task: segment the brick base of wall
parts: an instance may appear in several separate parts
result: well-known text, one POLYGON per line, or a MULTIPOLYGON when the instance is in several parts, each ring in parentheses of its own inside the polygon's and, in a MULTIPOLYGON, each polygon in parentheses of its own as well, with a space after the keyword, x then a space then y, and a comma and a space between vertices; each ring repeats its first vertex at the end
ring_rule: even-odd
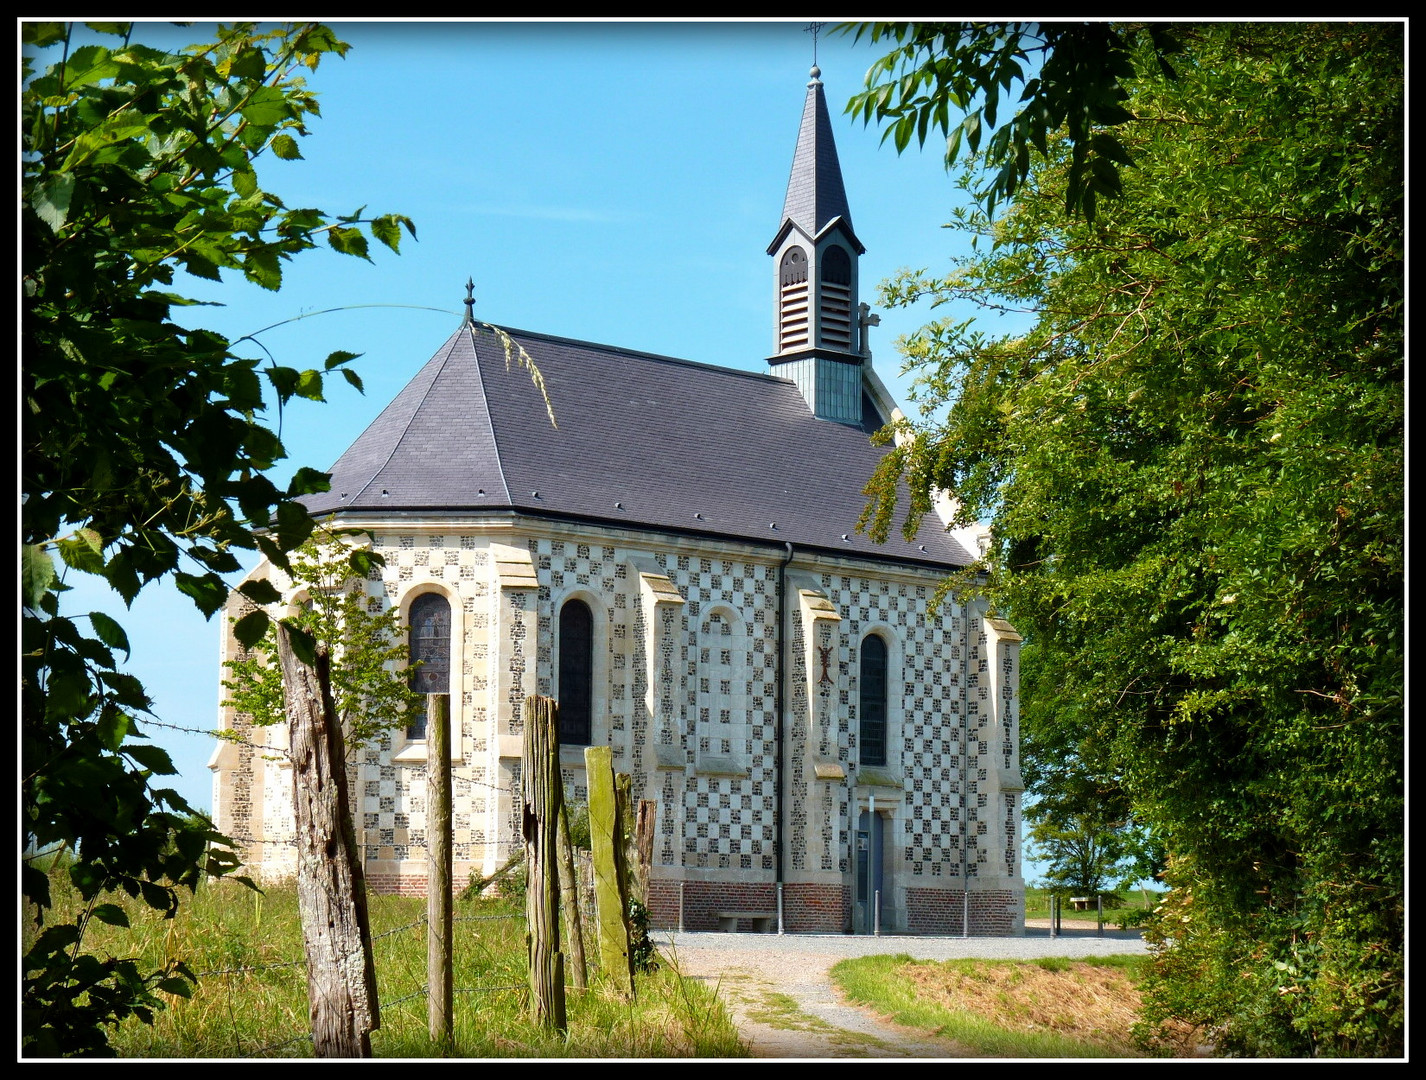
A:
POLYGON ((413 875, 393 873, 368 874, 366 878, 367 887, 370 892, 382 895, 398 895, 424 898, 427 894, 427 878, 423 876, 418 877, 413 875))
MULTIPOLYGON (((966 906, 963 891, 913 888, 906 891, 906 907, 908 931, 913 934, 965 934, 963 922, 966 906)), ((1018 898, 1010 889, 980 892, 972 891, 969 895, 969 933, 978 936, 1008 936, 1017 931, 1018 898)))
MULTIPOLYGON (((649 907, 652 926, 661 929, 678 929, 682 904, 682 927, 688 931, 715 931, 719 929, 718 911, 735 911, 777 913, 777 892, 774 883, 757 883, 690 881, 685 882, 654 879, 649 886, 649 907)), ((844 886, 797 883, 785 885, 783 893, 783 929, 789 932, 842 933, 850 926, 850 891, 844 886)), ((739 920, 739 931, 752 931, 752 925, 749 920, 739 920)))

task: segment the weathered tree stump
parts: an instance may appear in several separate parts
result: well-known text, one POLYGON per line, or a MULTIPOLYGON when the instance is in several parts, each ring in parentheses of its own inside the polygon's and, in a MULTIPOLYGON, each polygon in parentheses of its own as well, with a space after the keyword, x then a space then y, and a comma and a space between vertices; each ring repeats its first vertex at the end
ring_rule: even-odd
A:
POLYGON ((560 896, 570 959, 571 977, 575 988, 582 990, 587 988, 587 969, 584 946, 580 891, 576 874, 572 845, 570 841, 567 809, 562 803, 559 816, 558 855, 560 896))
POLYGON ((537 1023, 562 1031, 567 1028, 564 986, 564 960, 560 949, 557 838, 562 799, 556 703, 547 697, 527 698, 522 767, 522 830, 526 849, 528 945, 531 1006, 537 1023))
POLYGON ((636 820, 632 838, 630 863, 631 875, 631 892, 647 909, 649 884, 651 874, 657 815, 657 801, 644 799, 639 801, 636 820))
POLYGON ((289 724, 296 831, 298 898, 308 976, 310 1015, 315 1056, 342 1058, 371 1057, 369 1033, 379 1027, 380 1016, 363 877, 347 797, 344 739, 330 692, 328 657, 324 648, 318 648, 315 667, 295 655, 287 626, 277 624, 279 662, 282 670, 285 710, 289 724))

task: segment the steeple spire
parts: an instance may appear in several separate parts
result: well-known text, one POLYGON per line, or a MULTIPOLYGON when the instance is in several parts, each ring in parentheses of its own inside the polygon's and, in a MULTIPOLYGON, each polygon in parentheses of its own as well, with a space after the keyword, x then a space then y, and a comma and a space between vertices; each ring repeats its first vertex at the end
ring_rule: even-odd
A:
POLYGON ((855 425, 862 423, 862 343, 858 323, 858 258, 865 250, 854 231, 819 69, 814 63, 811 71, 779 229, 767 251, 774 256, 775 290, 775 352, 769 361, 776 373, 794 379, 817 417, 855 425))
POLYGON ((782 224, 794 223, 808 235, 815 237, 830 223, 840 217, 859 255, 864 249, 854 235, 830 118, 820 77, 820 69, 814 65, 811 70, 800 128, 782 214, 782 224))

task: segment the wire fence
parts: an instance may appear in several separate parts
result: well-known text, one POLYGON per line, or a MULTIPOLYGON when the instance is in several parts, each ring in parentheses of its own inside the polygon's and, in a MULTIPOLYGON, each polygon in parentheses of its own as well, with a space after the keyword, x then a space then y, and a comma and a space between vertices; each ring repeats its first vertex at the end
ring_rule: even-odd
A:
MULTIPOLYGON (((287 748, 256 741, 234 729, 199 728, 172 723, 149 715, 140 722, 144 725, 209 738, 247 747, 267 757, 290 757, 287 748)), ((197 979, 251 977, 266 972, 308 967, 306 959, 300 958, 267 963, 217 967, 195 972, 197 979)), ((299 1044, 312 1042, 312 1034, 309 1030, 247 1050, 240 1049, 236 1055, 240 1059, 263 1058, 299 1044)), ((453 773, 451 779, 453 789, 472 794, 478 789, 509 795, 513 790, 508 786, 453 773)), ((481 995, 504 992, 528 993, 527 983, 496 982, 491 984, 453 987, 453 993, 463 995, 481 995)), ((292 848, 297 844, 295 837, 276 838, 226 834, 225 838, 232 844, 292 848)), ((423 984, 419 988, 378 1004, 381 1013, 429 997, 429 984, 423 984)), ((373 946, 427 926, 424 913, 420 918, 372 936, 373 946)), ((524 919, 522 914, 458 916, 451 921, 457 924, 524 919)), ((235 1018, 233 1024, 233 1043, 240 1047, 243 1039, 235 1018)))
MULTIPOLYGON (((305 959, 275 961, 270 963, 206 969, 194 973, 199 980, 220 977, 251 976, 266 972, 308 967, 305 959)), ((313 1041, 311 1032, 301 1032, 246 1051, 239 1049, 238 1058, 259 1058, 274 1054, 296 1044, 313 1041)), ((482 985, 452 987, 455 993, 470 995, 512 991, 522 993, 529 989, 525 983, 498 982, 482 985)), ((379 943, 391 941, 406 933, 426 927, 428 923, 426 915, 372 936, 373 951, 379 943)), ((379 1003, 381 1013, 429 996, 429 984, 424 984, 415 990, 379 1003)), ((525 917, 521 913, 455 916, 452 924, 520 921, 525 917)), ((235 1019, 233 1029, 233 1043, 240 1046, 243 1037, 235 1019)))

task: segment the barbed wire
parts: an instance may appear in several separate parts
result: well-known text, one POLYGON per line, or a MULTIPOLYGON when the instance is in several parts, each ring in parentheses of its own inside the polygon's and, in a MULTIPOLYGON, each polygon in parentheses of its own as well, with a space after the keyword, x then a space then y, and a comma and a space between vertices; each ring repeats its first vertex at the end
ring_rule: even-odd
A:
POLYGON ((393 1000, 389 1002, 379 1003, 379 1009, 383 1012, 388 1009, 413 999, 428 996, 429 992, 429 987, 425 986, 411 993, 399 998, 393 1000))
MULTIPOLYGON (((225 975, 246 974, 291 967, 305 967, 308 962, 304 959, 276 961, 271 963, 205 970, 193 973, 197 979, 225 975)), ((428 917, 424 915, 404 925, 387 930, 372 936, 373 945, 377 942, 428 924, 428 917)), ((519 912, 501 915, 475 916, 457 916, 452 919, 452 923, 512 920, 521 919, 525 916, 519 912)))
POLYGON ((252 1058, 267 1054, 270 1052, 298 1042, 313 1042, 313 1037, 311 1033, 303 1033, 278 1043, 271 1044, 247 1054, 239 1054, 239 1058, 252 1058))
POLYGON ((373 936, 372 939, 373 943, 379 940, 396 935, 412 928, 427 924, 427 915, 423 915, 414 921, 403 926, 392 929, 373 936))
MULTIPOLYGON (((279 757, 291 760, 289 748, 254 742, 234 729, 198 728, 172 723, 148 716, 139 722, 152 726, 207 737, 230 744, 246 746, 254 750, 261 751, 275 759, 279 757)), ((453 784, 460 784, 469 787, 483 787, 501 794, 515 794, 514 788, 452 773, 451 779, 453 784)), ((378 760, 358 761, 354 764, 380 765, 384 763, 378 760)), ((382 751, 389 752, 389 747, 381 747, 382 751)), ((263 842, 254 840, 249 842, 263 842)))
POLYGON ((514 913, 505 915, 477 916, 465 916, 453 917, 453 922, 469 922, 488 921, 511 920, 526 918, 523 913, 514 913))
MULTIPOLYGON (((306 959, 259 965, 247 965, 233 968, 213 969, 195 973, 196 978, 206 978, 216 976, 249 974, 269 970, 307 966, 306 959)), ((299 1033, 287 1039, 271 1043, 245 1053, 239 1052, 238 1057, 244 1059, 260 1058, 301 1042, 312 1043, 312 1033, 299 1033)), ((475 994, 528 991, 526 984, 496 984, 487 986, 452 987, 452 993, 475 994)), ((403 996, 379 1003, 377 1008, 384 1012, 417 999, 429 997, 429 983, 403 996)), ((428 918, 423 914, 420 918, 373 936, 372 943, 428 924, 428 918)), ((470 922, 512 920, 522 918, 518 913, 500 915, 454 917, 452 922, 470 922)))
POLYGON ((282 961, 259 965, 248 965, 234 968, 214 969, 194 973, 196 978, 201 978, 220 975, 243 974, 296 966, 305 967, 308 962, 304 959, 299 960, 282 961))

